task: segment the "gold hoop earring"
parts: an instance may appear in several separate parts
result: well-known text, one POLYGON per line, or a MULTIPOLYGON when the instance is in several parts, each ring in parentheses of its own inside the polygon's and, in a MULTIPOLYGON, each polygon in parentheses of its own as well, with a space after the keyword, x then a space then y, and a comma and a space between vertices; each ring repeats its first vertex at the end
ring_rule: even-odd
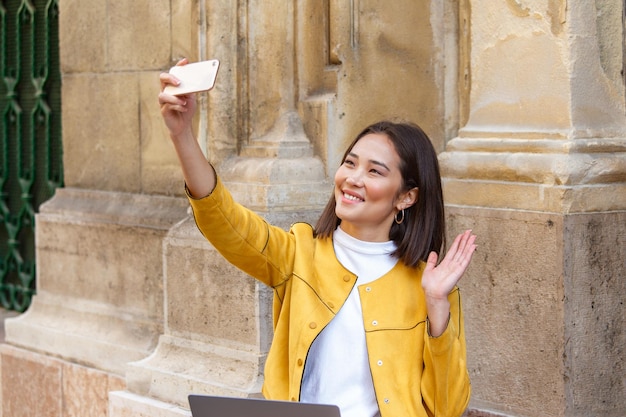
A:
POLYGON ((402 208, 394 217, 395 223, 398 224, 402 224, 404 220, 405 216, 404 208, 403 210, 402 208), (398 215, 401 214, 401 215, 399 219, 398 215))

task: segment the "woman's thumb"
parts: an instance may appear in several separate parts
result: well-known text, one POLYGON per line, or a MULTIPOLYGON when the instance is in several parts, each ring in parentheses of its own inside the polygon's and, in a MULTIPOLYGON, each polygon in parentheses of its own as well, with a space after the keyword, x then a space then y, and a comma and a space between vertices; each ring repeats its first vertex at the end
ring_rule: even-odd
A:
POLYGON ((427 262, 426 269, 433 269, 437 264, 438 256, 436 252, 432 251, 431 253, 430 251, 428 258, 427 257, 427 262))

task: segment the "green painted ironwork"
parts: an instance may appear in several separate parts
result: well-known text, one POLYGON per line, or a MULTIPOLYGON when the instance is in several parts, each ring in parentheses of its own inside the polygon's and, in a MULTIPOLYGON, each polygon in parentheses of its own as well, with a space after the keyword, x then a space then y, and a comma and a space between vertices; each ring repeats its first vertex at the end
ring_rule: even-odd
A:
POLYGON ((40 205, 54 194, 55 189, 63 185, 61 126, 61 81, 58 51, 58 0, 0 0, 0 140, 0 307, 18 311, 26 310, 36 289, 35 240, 35 215, 40 205))

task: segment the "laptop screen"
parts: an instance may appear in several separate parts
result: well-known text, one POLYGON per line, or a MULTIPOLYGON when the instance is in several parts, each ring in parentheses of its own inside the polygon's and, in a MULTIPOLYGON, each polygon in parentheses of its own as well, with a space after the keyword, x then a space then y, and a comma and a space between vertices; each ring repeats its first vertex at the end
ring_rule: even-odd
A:
POLYGON ((269 400, 254 398, 224 397, 192 394, 188 396, 191 412, 193 417, 340 417, 340 412, 338 407, 334 405, 312 404, 296 402, 269 400))

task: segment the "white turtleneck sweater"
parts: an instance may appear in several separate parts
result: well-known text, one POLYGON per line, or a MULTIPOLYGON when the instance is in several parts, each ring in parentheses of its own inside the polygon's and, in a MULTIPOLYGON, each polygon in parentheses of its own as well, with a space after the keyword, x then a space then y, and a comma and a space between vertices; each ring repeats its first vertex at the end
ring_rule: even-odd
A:
MULTIPOLYGON (((340 409, 342 417, 374 417, 380 415, 375 395, 369 366, 360 301, 357 287, 373 281, 390 271, 398 260, 390 255, 396 248, 394 241, 380 242, 368 242, 357 240, 343 231, 338 226, 333 235, 334 250, 338 260, 345 268, 357 275, 357 281, 348 298, 338 313, 313 343, 307 357, 300 398, 302 402, 329 404, 337 405, 340 409)), ((325 279, 339 279, 336 277, 328 277, 325 279)))

